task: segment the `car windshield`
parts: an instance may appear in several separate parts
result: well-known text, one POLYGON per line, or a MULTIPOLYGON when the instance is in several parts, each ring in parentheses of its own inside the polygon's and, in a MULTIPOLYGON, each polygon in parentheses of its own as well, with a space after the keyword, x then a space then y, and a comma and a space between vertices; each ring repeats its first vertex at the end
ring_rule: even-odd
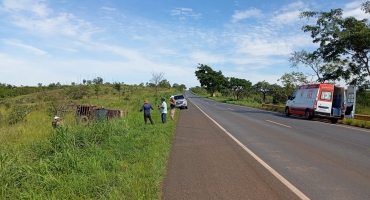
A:
POLYGON ((182 95, 176 95, 175 97, 174 95, 175 100, 182 99, 184 99, 184 96, 182 95))

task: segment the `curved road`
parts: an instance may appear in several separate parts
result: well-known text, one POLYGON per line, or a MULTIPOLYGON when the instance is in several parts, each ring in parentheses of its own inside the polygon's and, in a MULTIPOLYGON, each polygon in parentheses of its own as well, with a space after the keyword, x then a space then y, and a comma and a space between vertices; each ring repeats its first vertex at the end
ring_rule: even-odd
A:
MULTIPOLYGON (((335 125, 312 120, 308 121, 298 116, 287 117, 282 114, 246 107, 222 103, 207 99, 194 96, 187 91, 189 109, 180 111, 179 121, 170 158, 166 177, 163 186, 163 199, 170 199, 290 199, 294 198, 325 199, 370 199, 370 130, 341 125, 335 125), (239 162, 218 173, 229 172, 235 172, 237 177, 242 177, 246 173, 255 172, 254 176, 246 176, 246 184, 255 184, 259 191, 265 192, 248 191, 251 187, 243 187, 242 181, 232 186, 233 181, 241 181, 235 178, 229 180, 226 174, 224 178, 230 182, 224 186, 218 186, 220 182, 212 180, 214 184, 207 183, 207 177, 196 180, 200 173, 211 173, 202 167, 208 163, 204 160, 198 162, 186 161, 186 157, 191 158, 193 154, 199 154, 196 150, 184 148, 187 147, 194 148, 194 144, 202 140, 198 138, 200 133, 192 135, 189 129, 193 124, 185 124, 190 120, 199 121, 203 124, 194 123, 195 127, 208 129, 209 133, 215 132, 222 137, 213 136, 204 141, 218 138, 225 141, 234 150, 225 150, 232 155, 237 152, 239 162), (217 188, 214 193, 221 193, 215 198, 200 185, 206 184, 208 189, 213 187, 217 188), (198 186, 194 188, 186 188, 185 183, 191 184, 199 181, 198 186), (184 139, 190 140, 192 136, 195 141, 187 142, 187 146, 181 146, 184 139), (253 183, 248 183, 249 179, 253 179, 253 183), (237 195, 241 191, 247 194, 237 195), (229 189, 219 189, 227 186, 229 189), (191 119, 184 119, 187 115, 191 119), (189 178, 180 178, 185 175, 189 178), (185 130, 183 126, 189 126, 185 130)), ((222 165, 229 160, 225 159, 215 164, 222 165)), ((217 147, 212 149, 208 147, 206 151, 218 151, 217 147)), ((226 151, 219 151, 218 155, 223 155, 226 151)), ((211 176, 223 177, 218 174, 211 176)))

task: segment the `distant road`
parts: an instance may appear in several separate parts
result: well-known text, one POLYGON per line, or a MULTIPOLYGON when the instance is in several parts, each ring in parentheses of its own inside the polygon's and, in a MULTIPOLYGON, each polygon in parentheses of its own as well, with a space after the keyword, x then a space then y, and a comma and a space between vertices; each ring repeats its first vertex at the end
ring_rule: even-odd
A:
MULTIPOLYGON (((285 199, 291 197, 289 190, 297 194, 301 194, 310 199, 370 199, 370 131, 366 129, 356 128, 348 126, 306 120, 301 117, 287 117, 282 114, 240 106, 221 103, 211 100, 197 97, 187 92, 188 101, 190 101, 188 110, 181 110, 179 124, 183 115, 190 116, 192 110, 200 109, 217 123, 224 134, 225 140, 239 148, 238 152, 243 156, 250 157, 251 153, 272 169, 273 173, 277 173, 276 179, 283 178, 276 184, 270 183, 271 191, 278 191, 277 187, 288 188, 284 193, 277 192, 274 197, 272 192, 271 198, 285 199), (284 180, 288 183, 283 184, 284 180)), ((169 161, 169 169, 170 174, 166 177, 164 185, 164 197, 168 197, 170 191, 169 183, 176 184, 176 180, 170 180, 171 176, 180 176, 171 167, 171 163, 176 164, 176 157, 169 161)), ((271 182, 263 176, 261 170, 268 170, 261 164, 249 164, 265 182, 271 182)), ((262 199, 264 196, 250 196, 245 199, 262 199)), ((178 171, 187 169, 177 166, 178 171)), ((240 169, 236 165, 234 169, 240 169)), ((209 127, 208 123, 203 125, 209 127)), ((228 188, 232 191, 233 187, 228 188)), ((177 149, 178 153, 182 151, 177 149)))

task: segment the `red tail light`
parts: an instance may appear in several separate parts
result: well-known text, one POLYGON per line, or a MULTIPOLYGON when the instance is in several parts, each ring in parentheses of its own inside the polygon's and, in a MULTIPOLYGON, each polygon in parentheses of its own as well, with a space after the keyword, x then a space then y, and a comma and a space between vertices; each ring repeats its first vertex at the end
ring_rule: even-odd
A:
POLYGON ((317 100, 315 100, 314 103, 314 110, 316 110, 317 106, 317 100))

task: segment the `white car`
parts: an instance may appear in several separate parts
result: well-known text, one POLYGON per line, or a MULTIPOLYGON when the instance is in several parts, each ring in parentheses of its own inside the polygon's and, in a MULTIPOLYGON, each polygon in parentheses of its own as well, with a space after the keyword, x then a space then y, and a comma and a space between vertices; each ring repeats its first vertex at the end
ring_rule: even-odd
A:
POLYGON ((187 102, 187 101, 186 97, 182 94, 176 94, 178 95, 174 95, 174 98, 176 102, 176 107, 179 108, 183 108, 188 109, 187 102))

